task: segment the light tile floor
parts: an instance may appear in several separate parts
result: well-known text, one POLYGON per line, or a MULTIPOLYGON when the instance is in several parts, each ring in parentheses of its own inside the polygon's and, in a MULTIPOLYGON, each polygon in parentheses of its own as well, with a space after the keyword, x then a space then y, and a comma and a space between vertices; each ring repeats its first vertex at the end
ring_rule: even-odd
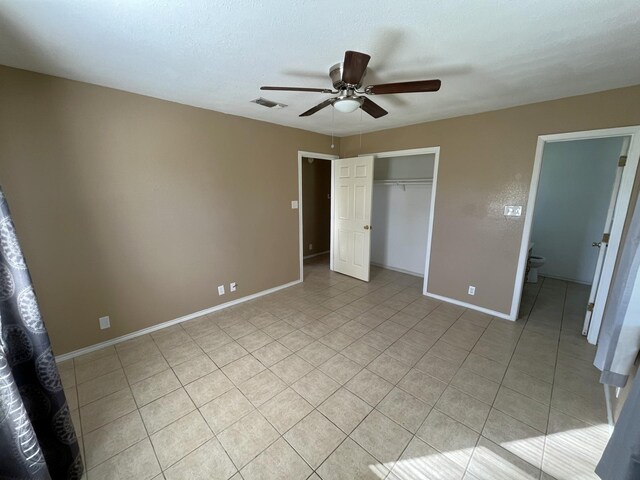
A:
POLYGON ((421 279, 373 267, 371 283, 364 283, 329 271, 324 258, 305 266, 305 283, 271 295, 62 363, 61 372, 91 480, 104 479, 325 479, 386 478, 396 480, 439 479, 590 479, 609 434, 601 385, 591 361, 595 352, 579 333, 588 291, 584 286, 548 279, 526 285, 520 320, 512 323, 424 297, 420 293, 421 279))

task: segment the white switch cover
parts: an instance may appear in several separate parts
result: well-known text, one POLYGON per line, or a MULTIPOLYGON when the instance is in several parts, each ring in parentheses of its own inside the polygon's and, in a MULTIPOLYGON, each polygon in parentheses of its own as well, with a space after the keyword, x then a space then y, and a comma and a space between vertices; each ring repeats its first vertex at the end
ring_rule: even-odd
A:
POLYGON ((474 294, 475 296, 475 291, 476 287, 474 286, 469 286, 468 289, 468 294, 473 296, 474 294))
POLYGON ((298 201, 296 200, 292 201, 291 202, 291 208, 294 209, 298 209, 299 205, 298 206, 298 201))
POLYGON ((504 209, 504 215, 507 216, 516 216, 518 217, 522 215, 522 206, 505 206, 504 209))
POLYGON ((106 329, 110 328, 110 317, 108 316, 104 316, 106 317, 100 317, 99 320, 100 329, 106 329))
POLYGON ((218 292, 219 296, 224 294, 225 292, 225 290, 224 285, 220 285, 219 287, 218 285, 218 292))
POLYGON ((237 289, 237 283, 235 282, 231 282, 229 286, 229 291, 231 292, 235 292, 237 289))

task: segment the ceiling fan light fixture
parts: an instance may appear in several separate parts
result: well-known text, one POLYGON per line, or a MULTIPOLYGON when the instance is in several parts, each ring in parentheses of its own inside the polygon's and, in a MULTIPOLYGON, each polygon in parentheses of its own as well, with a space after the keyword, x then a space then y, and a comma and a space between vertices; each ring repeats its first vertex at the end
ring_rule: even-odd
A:
POLYGON ((359 108, 362 104, 362 98, 358 97, 345 97, 347 98, 342 98, 335 101, 333 105, 335 109, 342 113, 349 113, 353 112, 359 108))

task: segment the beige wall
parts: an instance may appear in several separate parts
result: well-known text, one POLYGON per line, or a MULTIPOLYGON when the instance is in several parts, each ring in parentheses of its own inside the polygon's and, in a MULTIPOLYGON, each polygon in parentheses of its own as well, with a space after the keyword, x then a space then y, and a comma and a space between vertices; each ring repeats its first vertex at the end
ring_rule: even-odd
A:
POLYGON ((598 93, 381 131, 363 135, 361 149, 359 136, 341 138, 341 156, 435 146, 441 146, 429 279, 429 292, 441 295, 507 314, 510 310, 524 219, 505 218, 502 213, 503 205, 526 205, 538 135, 640 124, 640 86, 598 93), (476 285, 476 295, 472 297, 466 294, 468 285, 476 285))
POLYGON ((331 200, 328 196, 331 191, 331 160, 315 160, 310 164, 305 157, 302 161, 303 221, 303 256, 329 251, 330 245, 331 200), (314 247, 309 249, 310 244, 314 247))
POLYGON ((297 199, 297 150, 331 153, 330 139, 322 135, 209 111, 109 89, 0 66, 0 182, 8 199, 56 354, 67 352, 299 279, 298 211, 290 209, 291 200, 297 199), (218 296, 216 286, 234 281, 240 285, 237 293, 218 296), (111 315, 112 328, 101 331, 98 327, 98 316, 111 315))

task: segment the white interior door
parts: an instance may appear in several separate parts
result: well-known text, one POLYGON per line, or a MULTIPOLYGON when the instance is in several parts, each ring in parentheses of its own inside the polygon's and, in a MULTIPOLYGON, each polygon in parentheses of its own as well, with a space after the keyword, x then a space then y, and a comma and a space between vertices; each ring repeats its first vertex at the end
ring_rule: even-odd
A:
POLYGON ((369 281, 370 267, 371 221, 371 210, 374 156, 363 156, 352 158, 338 159, 334 161, 334 202, 333 243, 333 269, 337 272, 357 278, 364 281, 369 281))
POLYGON ((625 159, 629 148, 629 137, 625 137, 623 143, 619 165, 617 170, 604 229, 603 235, 601 239, 594 239, 593 247, 599 248, 599 253, 594 274, 585 317, 582 334, 586 336, 589 332, 590 327, 595 319, 595 324, 599 325, 605 308, 595 308, 597 302, 606 302, 606 297, 608 292, 602 292, 598 295, 604 265, 608 250, 608 246, 621 182, 625 163, 622 159, 625 159))

